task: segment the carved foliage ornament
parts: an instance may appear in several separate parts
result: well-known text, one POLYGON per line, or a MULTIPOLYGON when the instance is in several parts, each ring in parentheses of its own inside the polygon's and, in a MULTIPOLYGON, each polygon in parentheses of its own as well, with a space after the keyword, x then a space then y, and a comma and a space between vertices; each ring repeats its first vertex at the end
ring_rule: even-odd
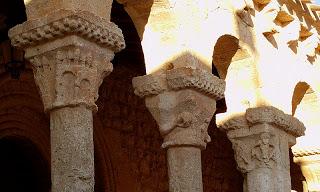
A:
POLYGON ((111 58, 99 58, 92 52, 83 48, 75 47, 66 47, 56 51, 52 51, 45 54, 36 56, 30 59, 30 61, 33 65, 35 75, 35 79, 40 91, 43 101, 46 110, 59 107, 68 106, 73 106, 83 104, 92 109, 97 111, 95 102, 98 97, 98 89, 104 78, 107 75, 112 71, 112 65, 110 62, 111 58))
POLYGON ((149 75, 137 77, 133 79, 133 86, 135 90, 135 94, 141 97, 145 97, 159 94, 165 91, 170 90, 193 89, 203 93, 218 100, 224 98, 225 83, 224 81, 213 75, 209 72, 205 70, 199 69, 194 69, 185 67, 183 68, 179 68, 166 71, 165 74, 155 75, 149 75))

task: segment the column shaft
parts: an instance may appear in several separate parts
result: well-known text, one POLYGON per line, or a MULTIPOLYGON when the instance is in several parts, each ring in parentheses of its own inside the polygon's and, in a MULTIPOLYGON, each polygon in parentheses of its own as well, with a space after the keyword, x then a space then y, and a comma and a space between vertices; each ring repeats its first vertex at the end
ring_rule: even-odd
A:
POLYGON ((54 110, 50 112, 51 124, 51 146, 52 176, 52 192, 94 192, 94 154, 93 131, 92 111, 83 106, 78 106, 76 107, 66 107, 54 110))
POLYGON ((290 174, 289 170, 272 170, 268 168, 259 168, 247 173, 247 184, 245 192, 253 192, 257 191, 262 192, 286 192, 291 191, 291 185, 290 174))
POLYGON ((167 149, 168 170, 168 174, 170 179, 169 182, 169 191, 172 192, 203 192, 202 182, 201 159, 201 149, 194 147, 172 147, 167 149))

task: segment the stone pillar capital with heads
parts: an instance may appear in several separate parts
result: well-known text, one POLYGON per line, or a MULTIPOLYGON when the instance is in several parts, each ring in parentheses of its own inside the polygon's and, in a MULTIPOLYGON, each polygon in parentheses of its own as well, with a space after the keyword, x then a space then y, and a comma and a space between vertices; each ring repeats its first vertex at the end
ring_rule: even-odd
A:
POLYGON ((225 86, 225 82, 204 69, 191 66, 187 63, 181 64, 179 57, 170 68, 159 73, 133 78, 133 86, 137 95, 145 98, 146 105, 158 124, 160 132, 164 139, 162 147, 167 149, 168 170, 169 178, 169 192, 203 192, 202 182, 201 159, 201 149, 205 149, 207 143, 211 141, 207 131, 210 121, 216 110, 216 100, 223 98, 225 86))
POLYGON ((111 6, 101 9, 100 4, 104 2, 111 5, 111 1, 105 0, 56 1, 52 0, 45 1, 35 0, 26 5, 28 21, 13 28, 8 32, 12 45, 25 50, 25 57, 32 64, 36 84, 41 95, 45 110, 50 113, 51 159, 52 192, 94 192, 94 157, 93 124, 92 112, 98 111, 95 102, 98 98, 98 89, 105 76, 113 70, 111 62, 115 53, 125 48, 125 43, 121 30, 110 21, 111 6))
POLYGON ((291 190, 290 167, 289 148, 295 144, 297 137, 304 135, 305 126, 298 119, 286 114, 274 107, 260 107, 256 108, 251 108, 247 109, 246 113, 236 116, 227 118, 218 122, 218 127, 226 132, 229 139, 231 140, 235 154, 234 155, 239 169, 245 177, 244 190, 246 192, 262 191, 269 192, 286 192, 291 190))

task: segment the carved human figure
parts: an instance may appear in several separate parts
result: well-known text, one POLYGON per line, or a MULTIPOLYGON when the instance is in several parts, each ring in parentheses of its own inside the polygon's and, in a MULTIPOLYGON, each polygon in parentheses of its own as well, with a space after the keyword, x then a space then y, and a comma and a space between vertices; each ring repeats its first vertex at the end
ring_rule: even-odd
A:
POLYGON ((260 140, 259 140, 257 145, 252 149, 252 158, 256 159, 260 162, 258 164, 262 167, 271 167, 271 160, 276 161, 276 156, 275 147, 273 143, 272 145, 271 137, 270 133, 262 133, 260 136, 260 140))

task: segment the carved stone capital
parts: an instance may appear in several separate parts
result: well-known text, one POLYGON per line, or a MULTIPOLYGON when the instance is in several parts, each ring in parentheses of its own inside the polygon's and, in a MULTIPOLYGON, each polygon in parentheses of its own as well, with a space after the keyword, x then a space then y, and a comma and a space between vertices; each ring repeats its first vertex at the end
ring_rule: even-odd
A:
POLYGON ((146 98, 146 105, 159 125, 160 131, 164 138, 163 149, 172 146, 194 146, 205 149, 206 143, 210 141, 210 138, 207 132, 208 125, 216 109, 216 100, 217 100, 223 97, 225 84, 223 80, 221 80, 205 70, 185 67, 169 70, 159 75, 149 75, 133 78, 133 86, 137 95, 146 98))
POLYGON ((223 80, 213 75, 209 72, 205 70, 201 69, 196 69, 189 67, 183 67, 179 68, 168 70, 163 74, 153 75, 148 75, 137 77, 133 79, 133 86, 135 90, 135 94, 141 97, 146 97, 160 94, 166 91, 175 91, 185 89, 191 89, 196 90, 204 94, 217 100, 224 98, 225 83, 223 80))
POLYGON ((114 52, 120 51, 125 46, 123 37, 120 29, 114 24, 92 14, 88 12, 75 13, 71 11, 61 10, 59 14, 55 13, 40 19, 28 21, 11 29, 9 33, 13 45, 25 50, 25 57, 32 63, 36 83, 39 89, 46 110, 68 106, 84 105, 93 110, 97 110, 95 103, 98 97, 98 89, 104 78, 107 75, 112 71, 112 65, 110 61, 114 58, 114 52))
POLYGON ((110 62, 112 55, 106 56, 99 55, 93 50, 88 49, 84 47, 74 46, 66 46, 53 51, 46 52, 46 53, 34 56, 29 59, 32 64, 36 83, 38 85, 43 101, 46 110, 50 110, 54 108, 59 108, 67 106, 74 106, 82 104, 95 111, 97 110, 95 102, 98 97, 98 89, 104 78, 107 75, 112 71, 112 65, 110 62))
POLYGON ((304 135, 305 126, 297 119, 289 115, 285 114, 281 111, 273 107, 259 107, 257 108, 251 108, 247 109, 246 113, 229 119, 227 120, 218 122, 218 127, 227 132, 228 137, 231 141, 235 152, 235 158, 237 162, 239 170, 245 173, 261 168, 275 169, 280 167, 280 169, 289 168, 289 159, 287 159, 289 154, 288 150, 288 146, 292 146, 295 142, 295 138, 304 135))

